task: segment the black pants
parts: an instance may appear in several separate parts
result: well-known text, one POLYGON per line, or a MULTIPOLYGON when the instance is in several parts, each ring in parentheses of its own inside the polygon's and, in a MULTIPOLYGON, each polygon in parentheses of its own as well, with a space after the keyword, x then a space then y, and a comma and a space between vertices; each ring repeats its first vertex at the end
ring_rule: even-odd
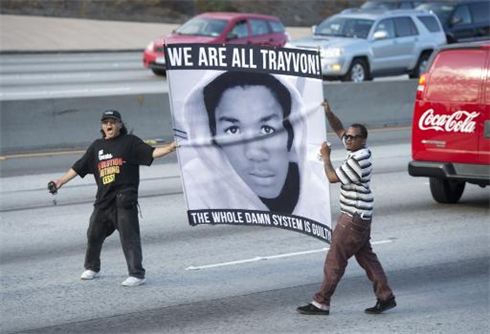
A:
POLYGON ((116 230, 118 230, 122 247, 129 271, 129 276, 133 276, 139 278, 145 278, 145 270, 142 265, 142 253, 138 215, 137 204, 136 199, 129 203, 124 199, 124 195, 118 194, 112 203, 105 208, 101 208, 95 207, 90 219, 89 227, 87 233, 87 247, 85 261, 85 269, 100 272, 100 257, 103 241, 116 230))

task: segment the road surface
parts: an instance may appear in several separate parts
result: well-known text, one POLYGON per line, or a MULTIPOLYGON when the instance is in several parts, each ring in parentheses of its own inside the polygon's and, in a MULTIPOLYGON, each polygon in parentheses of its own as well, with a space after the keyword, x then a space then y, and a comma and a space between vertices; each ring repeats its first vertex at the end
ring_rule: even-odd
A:
MULTIPOLYGON (((85 235, 96 187, 92 178, 76 179, 60 190, 57 206, 53 206, 45 187, 48 180, 59 177, 79 154, 12 159, 0 162, 0 169, 7 163, 16 171, 2 177, 0 220, 1 333, 347 333, 487 333, 489 329, 489 190, 468 185, 460 204, 442 206, 431 199, 427 179, 409 177, 406 168, 410 158, 409 129, 389 129, 370 132, 370 140, 374 156, 374 174, 372 184, 376 206, 372 236, 374 247, 384 266, 397 298, 398 307, 378 316, 367 315, 362 311, 375 303, 371 287, 361 268, 352 260, 332 302, 331 316, 313 317, 296 314, 295 308, 309 301, 320 285, 327 244, 313 238, 283 230, 261 227, 211 226, 190 227, 187 223, 185 208, 177 164, 172 160, 142 169, 141 195, 140 204, 142 209, 141 228, 147 284, 134 288, 125 288, 120 285, 126 276, 126 266, 117 233, 108 238, 103 248, 101 276, 93 281, 81 281, 85 244, 85 235), (43 167, 48 158, 54 161, 43 167)), ((332 210, 336 218, 338 210, 338 185, 331 186, 332 210)), ((333 156, 336 167, 341 162, 344 154, 335 141, 333 156)))
MULTIPOLYGON (((156 76, 150 70, 143 67, 142 60, 142 52, 137 52, 64 53, 54 54, 30 54, 0 55, 0 101, 77 97, 169 92, 165 76, 156 76)), ((377 81, 394 80, 408 80, 408 75, 398 76, 374 79, 377 81)), ((338 83, 338 81, 326 81, 326 84, 338 83)))

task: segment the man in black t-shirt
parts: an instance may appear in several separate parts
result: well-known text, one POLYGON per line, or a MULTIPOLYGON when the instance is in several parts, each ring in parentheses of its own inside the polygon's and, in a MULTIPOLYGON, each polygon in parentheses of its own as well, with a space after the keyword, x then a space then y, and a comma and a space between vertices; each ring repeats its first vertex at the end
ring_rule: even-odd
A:
POLYGON ((53 181, 58 189, 78 175, 83 178, 88 174, 93 174, 98 187, 93 212, 91 216, 87 236, 88 240, 85 261, 85 269, 80 278, 86 280, 94 279, 100 271, 100 256, 102 245, 106 237, 118 230, 129 273, 129 277, 121 284, 125 286, 137 286, 145 283, 145 270, 142 265, 142 255, 138 215, 138 190, 140 178, 139 171, 139 165, 151 165, 154 158, 162 157, 176 150, 177 145, 176 141, 162 148, 155 148, 148 145, 139 138, 131 134, 128 134, 119 112, 115 110, 105 110, 102 115, 102 131, 103 138, 95 140, 83 155, 62 178, 53 181))

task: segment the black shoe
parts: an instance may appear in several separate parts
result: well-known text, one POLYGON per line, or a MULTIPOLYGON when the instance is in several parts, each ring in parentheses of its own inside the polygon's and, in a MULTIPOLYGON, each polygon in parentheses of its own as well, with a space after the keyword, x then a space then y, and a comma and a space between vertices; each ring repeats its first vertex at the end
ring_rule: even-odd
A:
POLYGON ((310 304, 300 307, 299 307, 296 309, 298 313, 310 315, 329 315, 329 310, 323 310, 317 307, 310 303, 310 304))
POLYGON ((370 308, 365 309, 365 313, 370 314, 379 314, 383 312, 392 308, 396 307, 397 303, 396 305, 395 297, 392 297, 386 301, 382 301, 379 299, 377 299, 377 302, 375 306, 370 308))

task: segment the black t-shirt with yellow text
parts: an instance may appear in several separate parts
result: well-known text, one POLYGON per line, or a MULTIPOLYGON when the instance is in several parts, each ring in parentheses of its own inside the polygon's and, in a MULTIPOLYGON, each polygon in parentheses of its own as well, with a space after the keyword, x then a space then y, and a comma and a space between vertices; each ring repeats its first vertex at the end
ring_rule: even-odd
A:
POLYGON ((145 165, 149 166, 153 161, 152 155, 154 148, 146 144, 139 138, 130 134, 124 134, 112 139, 98 139, 93 142, 82 157, 73 165, 72 169, 82 178, 89 174, 93 174, 97 184, 98 188, 94 205, 100 207, 105 207, 111 202, 119 191, 128 189, 132 189, 137 193, 140 179, 139 172, 139 165, 145 165))

